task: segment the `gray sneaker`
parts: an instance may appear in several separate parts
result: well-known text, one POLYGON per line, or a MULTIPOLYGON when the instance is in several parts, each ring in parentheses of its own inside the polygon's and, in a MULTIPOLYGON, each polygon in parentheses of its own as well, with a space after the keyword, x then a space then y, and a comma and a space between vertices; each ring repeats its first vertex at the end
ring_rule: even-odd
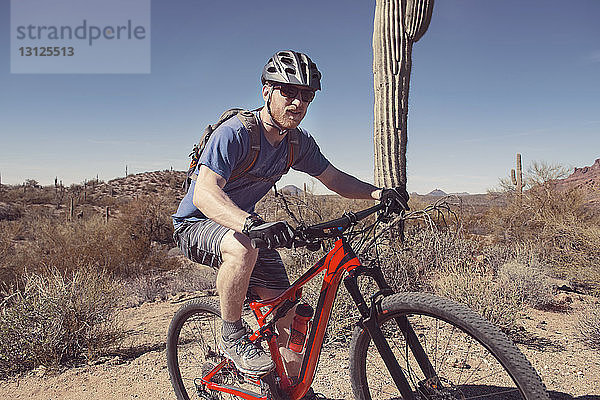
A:
POLYGON ((221 337, 221 341, 219 344, 219 348, 226 357, 231 360, 240 371, 252 375, 262 375, 274 368, 274 364, 269 354, 267 354, 259 344, 254 343, 249 340, 249 332, 244 329, 233 334, 226 338, 221 337))

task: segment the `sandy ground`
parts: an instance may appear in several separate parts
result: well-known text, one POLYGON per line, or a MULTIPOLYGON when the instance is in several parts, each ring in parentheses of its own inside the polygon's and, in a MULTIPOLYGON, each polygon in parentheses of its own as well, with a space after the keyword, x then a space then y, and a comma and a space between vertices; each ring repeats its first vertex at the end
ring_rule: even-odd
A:
MULTIPOLYGON (((166 333, 170 319, 180 305, 165 301, 145 304, 123 311, 128 331, 127 345, 128 351, 126 356, 107 357, 96 364, 70 368, 57 373, 40 368, 20 378, 0 382, 0 399, 73 400, 152 399, 175 399, 168 376, 164 349, 166 333)), ((577 339, 574 324, 578 313, 586 302, 595 300, 584 296, 569 295, 570 312, 558 312, 529 310, 528 317, 523 322, 526 329, 520 347, 539 373, 549 390, 552 399, 600 400, 600 352, 589 349, 577 339)), ((321 357, 314 388, 331 399, 352 399, 351 389, 348 377, 348 353, 346 347, 326 348, 321 357)))

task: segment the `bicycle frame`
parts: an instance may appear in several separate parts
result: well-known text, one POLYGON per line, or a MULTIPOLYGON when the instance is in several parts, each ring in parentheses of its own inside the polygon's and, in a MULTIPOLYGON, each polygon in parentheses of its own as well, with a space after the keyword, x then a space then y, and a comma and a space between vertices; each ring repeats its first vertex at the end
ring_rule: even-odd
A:
MULTIPOLYGON (((271 355, 275 364, 276 378, 282 391, 292 400, 299 399, 308 391, 314 378, 316 368, 322 349, 325 333, 342 276, 347 273, 344 284, 355 302, 362 316, 359 322, 370 334, 403 398, 409 400, 414 399, 408 383, 384 336, 378 326, 376 318, 376 298, 392 293, 379 269, 367 269, 362 265, 344 237, 337 240, 330 251, 300 277, 285 291, 278 297, 264 301, 251 301, 250 306, 258 321, 259 329, 251 336, 251 340, 266 336, 271 355), (286 374, 276 337, 269 329, 265 330, 267 318, 274 312, 276 320, 288 313, 301 297, 303 286, 324 270, 325 272, 318 301, 309 334, 305 346, 305 351, 297 384, 292 385, 286 374), (368 306, 358 288, 357 279, 361 275, 369 275, 375 280, 380 289, 371 299, 371 307, 368 306)), ((200 379, 207 389, 228 393, 250 400, 266 400, 265 396, 260 397, 255 393, 244 391, 237 388, 212 382, 211 378, 229 362, 225 360, 200 379)), ((397 318, 397 322, 405 336, 410 339, 410 347, 421 365, 428 378, 436 375, 421 347, 415 334, 405 318, 397 318)))

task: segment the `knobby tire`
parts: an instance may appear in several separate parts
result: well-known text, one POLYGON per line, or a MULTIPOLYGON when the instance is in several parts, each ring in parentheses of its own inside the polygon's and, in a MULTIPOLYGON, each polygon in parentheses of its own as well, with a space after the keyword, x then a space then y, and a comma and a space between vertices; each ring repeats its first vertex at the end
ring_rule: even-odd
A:
MULTIPOLYGON (((378 322, 400 365, 417 400, 485 399, 504 400, 520 399, 531 400, 549 400, 546 389, 532 366, 515 345, 495 326, 462 304, 429 294, 408 292, 391 295, 382 300, 378 322), (426 378, 406 343, 397 321, 406 316, 438 376, 426 378)), ((355 398, 362 400, 402 399, 367 332, 359 325, 354 330, 350 350, 350 375, 355 398)))

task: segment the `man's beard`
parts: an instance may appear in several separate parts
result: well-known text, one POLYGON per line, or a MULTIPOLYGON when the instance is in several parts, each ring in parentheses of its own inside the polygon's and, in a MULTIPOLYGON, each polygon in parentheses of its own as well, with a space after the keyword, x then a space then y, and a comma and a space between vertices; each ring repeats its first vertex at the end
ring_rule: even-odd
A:
POLYGON ((286 130, 296 128, 300 123, 304 117, 305 113, 300 112, 301 109, 290 107, 287 108, 288 111, 298 111, 299 113, 294 116, 287 112, 285 107, 280 109, 276 108, 271 110, 271 115, 274 121, 282 128, 286 130))

